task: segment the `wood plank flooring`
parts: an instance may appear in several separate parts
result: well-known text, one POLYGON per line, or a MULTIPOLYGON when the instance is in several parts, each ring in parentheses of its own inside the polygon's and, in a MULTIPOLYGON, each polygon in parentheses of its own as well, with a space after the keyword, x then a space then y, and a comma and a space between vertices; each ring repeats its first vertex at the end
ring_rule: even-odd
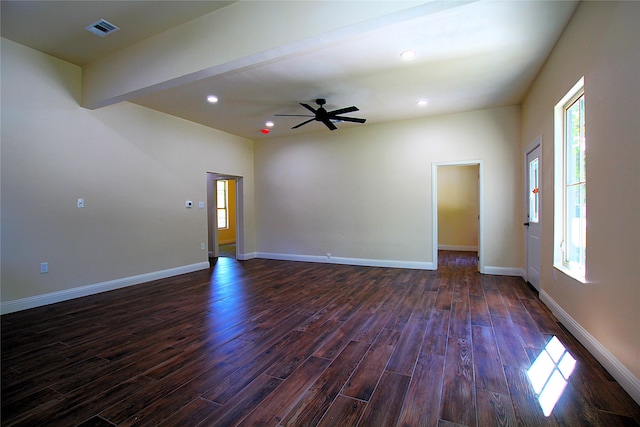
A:
POLYGON ((239 261, 220 257, 212 269, 2 316, 2 426, 233 426, 584 426, 640 426, 640 408, 595 360, 558 322, 521 278, 477 274, 474 253, 442 252, 438 271, 408 270, 264 260, 239 261), (567 384, 549 417, 544 415, 526 371, 554 335, 577 362, 567 384))

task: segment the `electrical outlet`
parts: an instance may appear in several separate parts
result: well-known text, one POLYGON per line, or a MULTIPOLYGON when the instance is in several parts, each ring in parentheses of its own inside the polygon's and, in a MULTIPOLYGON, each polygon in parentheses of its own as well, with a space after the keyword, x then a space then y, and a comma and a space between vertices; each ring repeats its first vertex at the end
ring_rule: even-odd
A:
POLYGON ((331 253, 327 253, 326 255, 327 259, 331 259, 331 253))
POLYGON ((201 243, 201 248, 202 250, 206 249, 205 243, 201 243))
POLYGON ((77 208, 84 208, 85 206, 85 202, 84 198, 78 198, 77 201, 77 208))
POLYGON ((40 263, 40 272, 41 274, 48 273, 48 262, 44 262, 40 263))

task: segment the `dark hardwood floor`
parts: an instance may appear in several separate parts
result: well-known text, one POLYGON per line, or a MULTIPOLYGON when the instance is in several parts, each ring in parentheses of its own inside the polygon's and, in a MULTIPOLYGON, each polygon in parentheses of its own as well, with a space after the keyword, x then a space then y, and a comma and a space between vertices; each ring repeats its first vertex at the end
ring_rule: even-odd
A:
MULTIPOLYGON (((477 274, 474 253, 442 252, 438 272, 263 260, 243 261, 221 258, 208 270, 2 316, 2 426, 93 426, 130 425, 197 426, 272 426, 283 425, 359 426, 623 426, 640 424, 640 407, 558 322, 521 278, 477 274), (554 335, 567 350, 564 361, 577 360, 565 388, 549 416, 545 416, 526 372, 554 335)), ((561 362, 543 395, 570 372, 572 363, 561 362)), ((548 347, 554 361, 564 351, 548 347)), ((539 372, 533 380, 545 380, 539 372)), ((548 372, 557 367, 552 360, 548 372)))

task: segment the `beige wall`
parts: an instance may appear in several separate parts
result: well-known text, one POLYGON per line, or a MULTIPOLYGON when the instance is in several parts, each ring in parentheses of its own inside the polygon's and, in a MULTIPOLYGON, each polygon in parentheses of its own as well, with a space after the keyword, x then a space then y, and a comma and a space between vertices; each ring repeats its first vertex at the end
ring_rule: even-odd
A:
POLYGON ((479 223, 478 219, 479 211, 479 168, 476 164, 472 166, 439 166, 437 174, 438 196, 438 249, 466 250, 473 251, 478 249, 478 243, 479 223))
MULTIPOLYGON (((574 16, 523 103, 523 148, 542 134, 542 235, 541 296, 560 308, 574 326, 572 330, 589 334, 632 373, 626 385, 636 384, 636 399, 640 399, 640 254, 640 87, 640 74, 640 2, 585 2, 580 4, 574 16), (587 164, 587 284, 582 284, 553 269, 553 107, 581 76, 585 77, 587 164)), ((620 375, 616 378, 624 383, 620 375)))
POLYGON ((253 142, 128 103, 118 104, 94 111, 79 108, 81 73, 77 67, 2 38, 2 137, 1 148, 2 282, 1 295, 4 302, 208 261, 208 253, 199 246, 207 240, 207 209, 198 209, 198 201, 206 201, 206 171, 217 171, 244 177, 245 249, 254 251, 253 164, 253 142), (40 262, 49 262, 49 273, 39 274, 40 262), (84 198, 86 207, 82 209, 76 207, 77 198, 84 198), (184 207, 186 199, 195 202, 192 210, 184 207))
POLYGON ((325 131, 299 137, 268 140, 255 145, 255 162, 257 251, 264 254, 294 254, 323 257, 329 251, 332 256, 371 260, 403 260, 421 262, 433 262, 431 169, 433 162, 483 160, 485 169, 485 235, 492 237, 485 242, 485 265, 518 270, 523 268, 522 207, 522 161, 520 151, 520 107, 506 107, 458 114, 384 124, 345 128, 333 132, 325 131))

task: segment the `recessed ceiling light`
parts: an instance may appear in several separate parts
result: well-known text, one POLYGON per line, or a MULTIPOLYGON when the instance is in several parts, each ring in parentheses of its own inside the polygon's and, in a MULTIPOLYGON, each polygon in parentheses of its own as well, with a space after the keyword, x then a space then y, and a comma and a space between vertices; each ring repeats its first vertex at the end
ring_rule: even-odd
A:
POLYGON ((426 106, 428 104, 428 100, 423 98, 417 100, 416 103, 419 106, 426 106))
POLYGON ((416 56, 416 52, 412 50, 406 50, 400 53, 401 58, 405 60, 411 60, 415 58, 416 56))
POLYGON ((274 126, 274 122, 272 121, 268 121, 264 124, 268 127, 272 127, 274 126))
POLYGON ((209 95, 208 97, 207 95, 207 101, 210 103, 216 103, 218 102, 218 98, 217 97, 213 95, 209 95))

